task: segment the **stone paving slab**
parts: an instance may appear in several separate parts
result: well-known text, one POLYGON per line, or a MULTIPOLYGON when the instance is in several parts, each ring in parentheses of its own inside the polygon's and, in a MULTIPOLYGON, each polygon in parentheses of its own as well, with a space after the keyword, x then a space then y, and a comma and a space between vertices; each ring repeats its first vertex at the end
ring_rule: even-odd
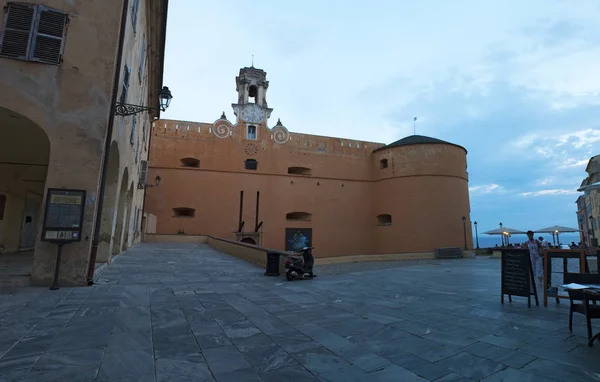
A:
POLYGON ((106 267, 93 287, 53 290, 31 287, 0 287, 0 382, 11 381, 255 381, 274 382, 297 381, 462 381, 600 381, 600 342, 593 348, 587 347, 584 317, 576 314, 573 334, 568 331, 568 304, 551 302, 548 308, 527 306, 526 299, 515 297, 512 304, 500 305, 499 260, 477 259, 337 264, 320 267, 316 280, 287 282, 283 277, 264 277, 262 269, 199 244, 141 244, 129 250, 106 267))

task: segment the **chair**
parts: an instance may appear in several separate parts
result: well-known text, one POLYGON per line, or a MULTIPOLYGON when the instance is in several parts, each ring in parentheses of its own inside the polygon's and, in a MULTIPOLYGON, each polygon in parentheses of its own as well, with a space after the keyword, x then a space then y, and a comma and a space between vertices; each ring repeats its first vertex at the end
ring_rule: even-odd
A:
POLYGON ((592 348, 594 340, 600 338, 600 332, 592 336, 592 330, 591 319, 600 319, 600 305, 595 305, 596 301, 600 300, 600 291, 591 289, 583 290, 584 298, 584 307, 586 318, 587 329, 588 337, 588 346, 592 348), (592 300, 594 304, 589 304, 592 300))
MULTIPOLYGON (((572 331, 573 312, 574 312, 586 315, 585 304, 584 305, 585 297, 583 290, 568 290, 570 302, 569 325, 569 331, 572 331)), ((564 276, 564 283, 567 284, 571 283, 584 284, 593 284, 600 285, 600 274, 590 274, 570 273, 566 273, 564 276)), ((600 300, 599 298, 589 300, 596 304, 596 300, 600 300)))

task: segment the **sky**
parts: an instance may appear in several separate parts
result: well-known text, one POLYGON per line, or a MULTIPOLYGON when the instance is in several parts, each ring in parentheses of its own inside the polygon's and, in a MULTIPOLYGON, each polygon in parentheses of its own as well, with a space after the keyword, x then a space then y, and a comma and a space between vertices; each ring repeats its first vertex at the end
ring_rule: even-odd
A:
POLYGON ((600 152, 600 0, 435 0, 407 1, 308 0, 298 1, 170 0, 164 81, 174 94, 173 102, 161 118, 213 123, 224 112, 233 121, 232 103, 236 102, 235 80, 240 68, 252 65, 265 70, 270 83, 267 98, 273 111, 268 125, 273 126, 279 118, 290 131, 360 140, 390 143, 413 133, 413 117, 417 116, 416 133, 459 144, 467 149, 472 220, 479 223, 480 232, 497 228, 499 222, 510 228, 533 230, 556 224, 577 227, 576 208, 577 188, 586 176, 585 167, 590 157, 600 152))

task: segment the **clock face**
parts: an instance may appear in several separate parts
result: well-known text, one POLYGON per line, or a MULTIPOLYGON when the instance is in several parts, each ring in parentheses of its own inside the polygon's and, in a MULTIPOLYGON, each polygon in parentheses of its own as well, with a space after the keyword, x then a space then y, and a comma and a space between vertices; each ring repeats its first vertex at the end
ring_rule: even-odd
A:
POLYGON ((255 104, 250 104, 245 106, 241 114, 242 119, 247 122, 256 123, 260 123, 264 121, 265 115, 265 111, 259 106, 255 104))
POLYGON ((258 146, 254 143, 247 143, 244 149, 245 153, 249 156, 253 156, 257 154, 258 150, 258 146))

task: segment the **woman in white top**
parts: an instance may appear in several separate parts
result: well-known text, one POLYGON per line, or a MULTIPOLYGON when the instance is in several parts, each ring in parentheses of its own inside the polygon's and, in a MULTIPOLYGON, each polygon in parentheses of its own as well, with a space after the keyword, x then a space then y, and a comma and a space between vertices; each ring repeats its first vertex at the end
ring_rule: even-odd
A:
POLYGON ((534 239, 534 232, 530 230, 526 232, 529 240, 526 243, 529 250, 531 263, 533 270, 534 275, 537 279, 540 284, 543 282, 543 256, 542 252, 543 248, 540 242, 534 239))

